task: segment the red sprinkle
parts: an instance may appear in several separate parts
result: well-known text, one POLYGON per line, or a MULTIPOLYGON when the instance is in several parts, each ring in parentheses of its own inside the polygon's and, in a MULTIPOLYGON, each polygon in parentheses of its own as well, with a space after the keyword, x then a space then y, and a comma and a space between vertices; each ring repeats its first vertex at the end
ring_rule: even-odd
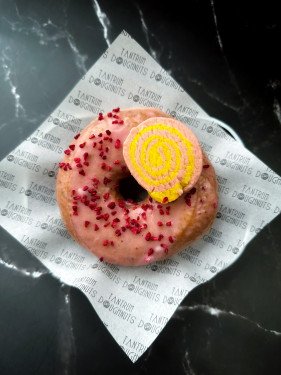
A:
POLYGON ((173 243, 174 241, 173 237, 171 236, 168 237, 170 243, 173 243))
POLYGON ((111 171, 112 167, 111 166, 107 166, 107 170, 110 171, 111 171))
POLYGON ((82 160, 81 159, 77 157, 78 158, 74 158, 74 160, 77 164, 78 163, 82 160))
POLYGON ((91 134, 93 135, 90 135, 89 139, 91 139, 95 138, 95 134, 91 134))
POLYGON ((163 223, 160 221, 158 221, 157 224, 159 226, 163 226, 163 223))
POLYGON ((94 226, 94 230, 96 231, 99 230, 99 227, 96 223, 94 226))
POLYGON ((121 232, 118 228, 115 232, 116 237, 117 236, 121 236, 121 232))
POLYGON ((217 203, 213 203, 213 207, 216 208, 217 207, 217 203))
POLYGON ((110 241, 111 246, 114 246, 114 242, 112 241, 110 241))
POLYGON ((147 218, 146 213, 144 212, 142 213, 141 214, 142 217, 145 221, 147 218))
POLYGON ((121 142, 118 138, 115 143, 115 147, 116 149, 120 148, 121 142))
POLYGON ((102 257, 99 258, 100 262, 103 262, 104 258, 102 257))
POLYGON ((163 205, 164 204, 168 202, 168 197, 164 197, 162 201, 163 205))
POLYGON ((106 163, 104 161, 101 165, 101 169, 106 169, 106 163))
POLYGON ((110 112, 108 113, 107 114, 108 117, 112 117, 112 113, 110 112))
POLYGON ((114 120, 113 122, 112 120, 112 124, 118 124, 118 120, 114 120))
POLYGON ((196 188, 194 187, 188 192, 192 195, 195 194, 196 190, 196 188))
POLYGON ((96 142, 93 142, 93 148, 95 148, 97 144, 96 142))
POLYGON ((162 209, 159 210, 160 215, 164 215, 164 210, 162 209))
POLYGON ((107 240, 103 241, 103 246, 107 246, 109 242, 110 241, 107 240))
POLYGON ((62 168, 65 166, 65 163, 61 162, 63 163, 59 163, 59 167, 62 168))
POLYGON ((164 252, 166 253, 164 254, 168 254, 168 248, 165 248, 164 252))
POLYGON ((120 163, 119 160, 115 160, 114 163, 115 164, 119 164, 120 163))
POLYGON ((114 209, 116 205, 114 201, 110 202, 107 206, 108 208, 113 209, 114 209))
POLYGON ((79 145, 80 148, 84 148, 84 147, 86 143, 87 142, 84 142, 79 145))
POLYGON ((109 192, 108 192, 104 194, 103 197, 105 201, 109 198, 109 192))
POLYGON ((202 168, 206 168, 205 169, 210 167, 208 166, 210 165, 206 164, 202 166, 204 167, 202 168))
POLYGON ((109 214, 107 213, 103 215, 105 220, 108 220, 109 216, 109 214))
POLYGON ((152 255, 154 251, 153 248, 150 248, 148 251, 148 256, 152 255))
POLYGON ((121 110, 120 109, 119 107, 115 108, 111 111, 117 113, 121 110))
POLYGON ((104 185, 106 185, 112 181, 112 180, 106 177, 105 176, 103 181, 104 185))
POLYGON ((89 227, 87 226, 91 223, 89 221, 85 221, 84 223, 85 227, 89 227))
POLYGON ((159 234, 158 239, 159 241, 164 238, 163 234, 159 234))
POLYGON ((148 242, 151 238, 151 234, 152 233, 148 232, 145 237, 145 238, 148 242))
POLYGON ((83 154, 83 155, 85 161, 88 157, 88 152, 86 152, 83 154))
POLYGON ((80 133, 78 133, 78 134, 73 137, 77 140, 80 136, 80 133))
POLYGON ((70 151, 71 150, 67 149, 63 152, 67 155, 70 155, 70 151))
POLYGON ((84 191, 88 190, 88 186, 84 186, 82 190, 84 191))
POLYGON ((69 145, 69 149, 74 150, 75 149, 75 145, 73 144, 71 145, 69 145))
POLYGON ((206 190, 206 186, 202 186, 202 190, 205 191, 206 190))
POLYGON ((117 115, 113 115, 113 118, 118 119, 119 119, 119 116, 117 115))
POLYGON ((110 130, 106 130, 106 134, 109 135, 111 135, 111 131, 110 130))
POLYGON ((95 186, 96 185, 100 182, 99 181, 97 178, 93 178, 92 180, 95 186))
POLYGON ((80 174, 84 176, 85 176, 85 174, 84 170, 80 170, 79 173, 80 174))
POLYGON ((166 223, 166 226, 172 226, 172 222, 170 221, 166 223))
POLYGON ((119 120, 118 123, 120 125, 124 124, 124 121, 123 120, 119 120))
POLYGON ((165 244, 160 244, 161 247, 166 248, 168 246, 165 244))

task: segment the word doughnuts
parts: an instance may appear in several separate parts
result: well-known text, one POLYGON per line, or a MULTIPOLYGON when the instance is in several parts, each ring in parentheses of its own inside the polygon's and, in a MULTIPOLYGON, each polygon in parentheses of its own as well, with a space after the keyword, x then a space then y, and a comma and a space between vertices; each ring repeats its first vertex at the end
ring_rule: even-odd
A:
POLYGON ((217 183, 214 169, 207 156, 202 150, 196 138, 187 127, 156 108, 134 108, 122 110, 116 108, 105 114, 100 113, 98 118, 91 122, 81 133, 76 135, 66 150, 64 158, 59 164, 59 171, 57 181, 57 199, 63 221, 72 237, 82 246, 94 254, 102 261, 128 266, 138 266, 170 257, 188 246, 209 230, 216 216, 218 200, 217 183), (134 198, 132 186, 138 186, 136 179, 145 188, 140 202, 134 198), (124 184, 131 196, 123 192, 124 184))
POLYGON ((142 187, 146 189, 152 198, 161 203, 168 203, 174 201, 183 193, 191 189, 197 181, 202 171, 202 152, 198 141, 194 134, 184 125, 177 120, 159 117, 155 117, 147 120, 131 130, 124 144, 123 152, 126 163, 131 173, 142 187))

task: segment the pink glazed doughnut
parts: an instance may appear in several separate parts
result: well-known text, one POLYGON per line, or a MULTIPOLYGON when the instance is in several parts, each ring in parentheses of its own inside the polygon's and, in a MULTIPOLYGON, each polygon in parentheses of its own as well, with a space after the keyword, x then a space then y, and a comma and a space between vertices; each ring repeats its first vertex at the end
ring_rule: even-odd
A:
MULTIPOLYGON (((132 181, 132 175, 137 179, 134 167, 129 161, 128 150, 122 148, 132 129, 139 127, 143 129, 143 122, 151 118, 159 124, 160 118, 172 127, 179 127, 179 122, 157 108, 133 108, 121 110, 116 108, 106 114, 101 114, 84 129, 81 134, 77 134, 67 150, 61 163, 57 179, 57 199, 63 221, 72 237, 82 246, 97 256, 101 261, 128 266, 137 266, 168 258, 189 246, 209 230, 216 216, 218 203, 217 182, 214 169, 195 137, 188 128, 187 136, 191 132, 195 157, 201 158, 200 163, 195 160, 193 176, 182 190, 179 197, 171 199, 164 197, 161 201, 153 199, 150 191, 142 201, 135 202, 131 199, 124 199, 120 186, 128 179, 127 191, 132 181)), ((151 120, 146 123, 151 126, 151 120)))

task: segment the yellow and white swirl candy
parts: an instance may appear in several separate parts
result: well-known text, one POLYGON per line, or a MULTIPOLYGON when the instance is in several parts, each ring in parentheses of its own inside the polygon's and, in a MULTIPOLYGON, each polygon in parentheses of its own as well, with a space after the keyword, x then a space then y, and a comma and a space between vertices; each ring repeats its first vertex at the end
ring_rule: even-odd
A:
POLYGON ((171 118, 158 117, 154 117, 144 121, 136 127, 132 128, 124 143, 123 154, 128 167, 131 173, 141 186, 148 191, 149 195, 158 202, 167 203, 176 200, 182 193, 190 190, 196 183, 202 171, 202 151, 199 143, 196 137, 189 128, 180 122, 171 118))

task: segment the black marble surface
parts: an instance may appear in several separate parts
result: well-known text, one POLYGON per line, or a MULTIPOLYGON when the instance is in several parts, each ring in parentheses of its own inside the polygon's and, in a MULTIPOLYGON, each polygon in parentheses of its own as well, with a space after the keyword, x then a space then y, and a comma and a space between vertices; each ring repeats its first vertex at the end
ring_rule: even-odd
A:
MULTIPOLYGON (((238 0, 234 1, 202 0, 181 2, 100 0, 44 0, 0 0, 0 160, 38 127, 121 31, 125 29, 167 70, 208 113, 232 126, 242 138, 246 146, 276 172, 281 175, 281 106, 280 15, 277 1, 258 2, 238 0)), ((106 330, 84 295, 76 289, 60 284, 30 253, 1 228, 0 233, 0 375, 25 374, 175 374, 203 375, 220 374, 281 374, 281 221, 279 216, 253 240, 236 263, 190 293, 148 351, 133 365, 106 330)))

